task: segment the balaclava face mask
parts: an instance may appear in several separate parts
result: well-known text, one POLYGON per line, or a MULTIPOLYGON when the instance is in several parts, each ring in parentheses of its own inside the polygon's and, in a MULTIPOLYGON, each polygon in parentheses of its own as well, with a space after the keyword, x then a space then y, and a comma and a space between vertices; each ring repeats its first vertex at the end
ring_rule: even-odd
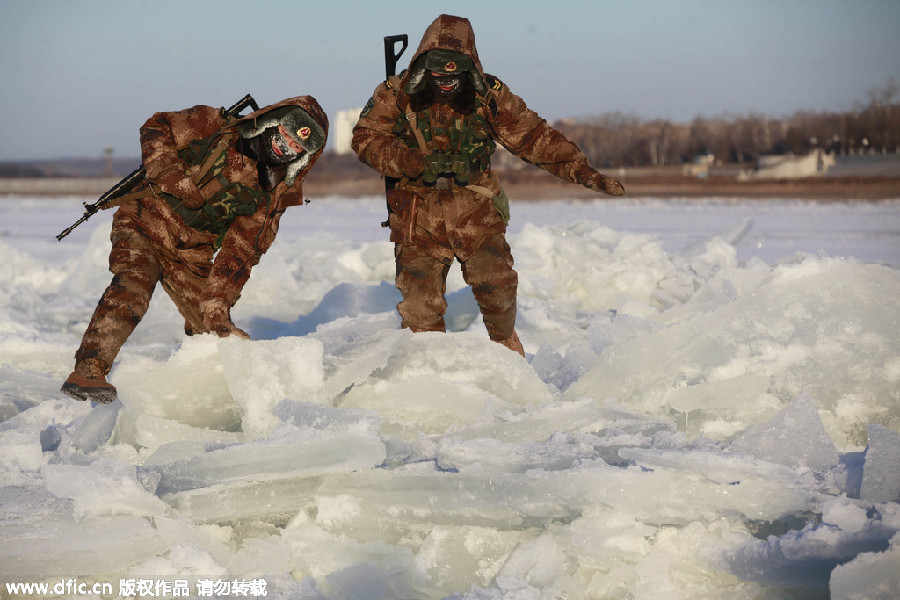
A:
POLYGON ((431 71, 426 74, 425 79, 428 86, 438 101, 447 103, 453 101, 459 94, 463 88, 465 73, 446 74, 431 71))
POLYGON ((325 133, 321 126, 302 108, 295 106, 284 106, 269 112, 256 119, 241 124, 239 130, 242 137, 248 140, 257 157, 261 186, 269 192, 283 179, 288 187, 293 186, 297 176, 309 163, 311 157, 323 147, 325 142, 325 133))
POLYGON ((404 88, 405 92, 412 95, 423 90, 428 84, 426 80, 428 74, 433 72, 443 75, 457 75, 467 77, 473 88, 477 93, 482 94, 486 91, 486 86, 472 59, 464 54, 449 50, 435 49, 422 54, 411 68, 410 79, 404 88))

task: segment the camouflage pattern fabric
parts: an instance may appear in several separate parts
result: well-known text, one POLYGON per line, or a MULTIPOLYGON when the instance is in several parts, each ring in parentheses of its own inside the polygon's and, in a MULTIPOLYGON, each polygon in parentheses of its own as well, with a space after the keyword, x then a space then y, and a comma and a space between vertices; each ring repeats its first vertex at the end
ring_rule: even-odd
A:
POLYGON ((185 320, 184 329, 188 335, 211 332, 221 335, 243 334, 230 320, 230 313, 253 268, 275 240, 280 218, 287 207, 302 204, 302 179, 320 156, 320 147, 291 187, 282 182, 270 193, 260 189, 256 162, 242 148, 235 128, 239 123, 254 119, 278 106, 297 105, 313 115, 327 133, 327 118, 315 99, 307 95, 282 101, 233 122, 224 122, 221 109, 200 105, 182 111, 155 113, 140 130, 143 162, 150 182, 159 174, 178 168, 199 181, 205 205, 192 212, 206 216, 191 221, 191 210, 183 206, 176 197, 160 193, 152 183, 143 183, 144 196, 121 204, 113 217, 109 267, 114 276, 99 302, 76 353, 75 372, 87 375, 86 359, 100 360, 107 373, 120 349, 145 314, 157 282, 161 284, 185 320), (197 151, 199 141, 207 142, 221 138, 228 141, 214 161, 204 161, 209 153, 197 151), (241 210, 222 212, 219 207, 231 199, 237 186, 247 191, 241 210), (202 162, 212 162, 215 176, 200 173, 202 162), (212 222, 209 215, 218 216, 219 222, 212 222))
MULTIPOLYGON (((390 78, 376 88, 353 130, 352 146, 359 158, 384 176, 399 179, 398 189, 415 197, 415 210, 390 212, 391 240, 400 246, 397 250, 397 284, 405 298, 399 309, 407 326, 426 330, 442 327, 442 316, 446 306, 436 299, 444 290, 428 280, 444 277, 433 268, 419 268, 420 258, 408 264, 406 258, 414 253, 406 246, 414 246, 416 257, 428 256, 444 265, 458 259, 473 281, 503 282, 505 300, 496 305, 513 305, 502 310, 480 303, 486 323, 494 312, 515 315, 516 276, 511 259, 502 252, 509 207, 496 174, 490 169, 490 155, 496 142, 518 157, 565 180, 619 195, 622 186, 615 182, 595 171, 579 148, 526 106, 525 102, 497 78, 484 73, 475 45, 474 33, 468 19, 441 14, 428 28, 409 64, 420 65, 420 57, 432 50, 449 50, 469 57, 475 70, 470 79, 485 84, 476 86, 473 114, 458 113, 451 103, 433 103, 425 109, 412 110, 417 98, 403 90, 419 90, 419 67, 390 78), (453 181, 447 190, 428 185, 434 179, 427 166, 435 160, 426 157, 434 152, 454 153, 461 137, 477 140, 479 164, 469 172, 466 185, 453 181), (467 264, 490 241, 491 252, 503 260, 480 260, 467 264), (421 132, 427 132, 427 148, 420 148, 411 120, 421 132), (428 290, 414 290, 417 280, 428 290), (409 172, 418 162, 424 165, 416 172, 409 172)), ((492 339, 499 341, 515 333, 506 315, 488 328, 492 339)))
MULTIPOLYGON (((462 277, 471 287, 490 338, 498 342, 509 338, 515 333, 517 274, 512 268, 513 260, 509 247, 503 235, 498 233, 490 237, 465 261, 461 262, 462 277)), ((396 284, 403 297, 397 308, 401 318, 401 326, 416 331, 445 331, 444 315, 447 309, 446 293, 446 279, 452 260, 440 260, 419 246, 410 244, 396 244, 396 284)))

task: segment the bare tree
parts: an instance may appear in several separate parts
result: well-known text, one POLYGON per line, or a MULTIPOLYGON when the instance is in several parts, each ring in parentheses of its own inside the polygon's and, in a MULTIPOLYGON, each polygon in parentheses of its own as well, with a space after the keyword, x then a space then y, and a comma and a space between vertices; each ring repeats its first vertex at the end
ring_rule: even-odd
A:
POLYGON ((892 78, 883 86, 869 91, 866 104, 858 102, 851 111, 839 112, 798 111, 782 119, 755 113, 744 115, 697 116, 689 123, 673 123, 667 120, 646 121, 632 113, 612 112, 577 120, 569 120, 555 124, 583 150, 594 165, 604 168, 675 165, 694 161, 696 157, 714 155, 717 162, 728 163, 756 162, 761 155, 790 153, 805 154, 816 148, 829 152, 847 154, 874 148, 884 153, 897 152, 900 145, 900 86, 892 78))

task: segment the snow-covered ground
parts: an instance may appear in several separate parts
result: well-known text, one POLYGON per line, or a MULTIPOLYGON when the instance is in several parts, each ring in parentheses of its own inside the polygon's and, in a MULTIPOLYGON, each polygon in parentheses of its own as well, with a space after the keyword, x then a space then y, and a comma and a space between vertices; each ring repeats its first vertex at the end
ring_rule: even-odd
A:
POLYGON ((413 334, 399 329, 391 247, 378 223, 383 219, 383 199, 323 200, 287 212, 276 244, 256 269, 233 315, 253 340, 184 337, 176 309, 159 288, 148 314, 124 348, 111 375, 121 401, 97 408, 67 399, 58 391, 93 308, 106 284, 110 214, 100 213, 59 244, 53 237, 81 214, 80 199, 4 198, 0 208, 0 582, 106 582, 125 595, 138 583, 186 582, 193 595, 205 596, 214 581, 222 598, 261 593, 277 598, 623 599, 900 598, 900 202, 815 204, 798 201, 623 201, 514 203, 509 237, 520 278, 518 328, 528 360, 488 341, 473 299, 455 267, 448 284, 448 334, 413 334))

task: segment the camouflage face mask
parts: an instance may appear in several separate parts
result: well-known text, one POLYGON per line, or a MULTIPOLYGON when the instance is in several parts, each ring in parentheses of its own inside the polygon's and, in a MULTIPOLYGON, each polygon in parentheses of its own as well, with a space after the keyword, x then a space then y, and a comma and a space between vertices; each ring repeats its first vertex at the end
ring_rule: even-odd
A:
POLYGON ((302 108, 295 106, 285 106, 271 111, 251 121, 242 122, 239 126, 239 132, 243 138, 248 139, 256 137, 271 129, 277 129, 281 134, 290 136, 291 140, 303 148, 303 153, 297 158, 288 163, 285 184, 290 187, 294 185, 296 178, 303 169, 307 167, 312 156, 316 154, 325 144, 325 134, 323 128, 302 108))

